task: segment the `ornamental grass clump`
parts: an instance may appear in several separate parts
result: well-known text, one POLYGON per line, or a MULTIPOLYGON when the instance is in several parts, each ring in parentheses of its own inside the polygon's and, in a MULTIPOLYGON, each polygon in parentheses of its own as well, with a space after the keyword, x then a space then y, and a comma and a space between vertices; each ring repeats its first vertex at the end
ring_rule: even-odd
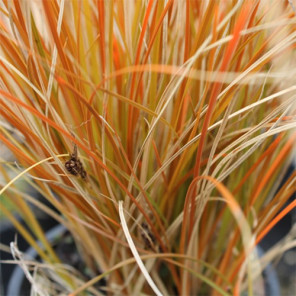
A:
POLYGON ((295 172, 277 189, 292 158, 296 139, 295 101, 296 97, 296 19, 294 1, 191 1, 187 0, 107 1, 11 1, 3 0, 0 7, 0 84, 1 148, 9 148, 16 162, 1 158, 1 212, 10 219, 16 229, 39 254, 44 263, 28 262, 15 255, 17 246, 12 243, 12 251, 30 277, 33 289, 42 295, 105 295, 238 295, 243 291, 254 293, 266 264, 295 244, 291 240, 276 246, 262 258, 258 257, 256 247, 277 222, 294 208, 296 203, 288 201, 295 189, 295 172), (91 274, 89 281, 68 262, 62 262, 52 245, 48 242, 36 216, 36 207, 51 216, 68 229, 74 238, 81 257, 91 274), (42 195, 41 199, 35 198, 15 186, 15 180, 24 179, 42 195), (25 226, 15 218, 14 213, 20 214, 25 226), (96 288, 102 278, 106 284, 96 288), (17 177, 9 177, 12 170, 17 177))

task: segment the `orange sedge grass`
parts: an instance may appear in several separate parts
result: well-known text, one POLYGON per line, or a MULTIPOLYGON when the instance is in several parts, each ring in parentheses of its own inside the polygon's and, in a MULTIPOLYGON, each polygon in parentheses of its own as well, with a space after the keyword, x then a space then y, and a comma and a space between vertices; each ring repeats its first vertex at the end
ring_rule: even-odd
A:
POLYGON ((257 279, 253 275, 260 275, 260 261, 253 249, 279 220, 295 207, 295 202, 288 202, 295 185, 295 174, 291 175, 277 192, 279 184, 292 158, 295 146, 296 110, 295 66, 296 30, 295 10, 292 3, 275 0, 272 6, 266 1, 153 1, 95 1, 2 1, 0 7, 0 140, 14 155, 19 173, 12 181, 7 173, 13 166, 1 160, 2 183, 1 210, 47 264, 60 263, 55 251, 47 241, 30 203, 56 218, 56 214, 41 201, 35 201, 16 187, 13 181, 22 178, 29 181, 60 214, 58 220, 66 226, 72 234, 93 280, 71 279, 69 268, 56 273, 65 283, 65 293, 92 295, 94 285, 101 277, 106 279, 106 293, 125 295, 151 294, 156 291, 158 295, 239 294, 246 286, 251 296, 257 279), (87 173, 86 179, 72 175, 64 168, 71 152, 78 148, 77 158, 87 173), (33 234, 26 230, 6 207, 5 199, 9 199, 33 234), (23 136, 19 139, 13 136, 14 129, 23 136), (43 248, 38 247, 36 240, 42 241, 43 248))

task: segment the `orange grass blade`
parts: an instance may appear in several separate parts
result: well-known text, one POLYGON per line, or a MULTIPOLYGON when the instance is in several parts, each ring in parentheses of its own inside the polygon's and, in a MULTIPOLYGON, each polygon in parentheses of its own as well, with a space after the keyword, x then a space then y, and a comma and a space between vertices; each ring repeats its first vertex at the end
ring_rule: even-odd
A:
POLYGON ((102 0, 98 0, 97 4, 97 8, 99 17, 99 24, 100 38, 99 36, 100 46, 101 60, 103 76, 104 78, 105 72, 106 57, 105 46, 105 20, 104 1, 102 0))
MULTIPOLYGON (((150 0, 148 3, 145 13, 142 26, 136 53, 135 61, 134 65, 138 65, 140 60, 140 55, 144 38, 147 27, 150 14, 152 10, 152 8, 154 1, 152 0, 150 0)), ((135 77, 135 73, 133 73, 131 83, 131 98, 133 98, 134 90, 135 77)))
POLYGON ((258 186, 255 188, 255 192, 253 193, 251 197, 250 206, 254 204, 260 193, 266 184, 278 167, 281 162, 288 156, 289 151, 291 151, 291 150, 295 144, 296 136, 296 132, 291 135, 291 136, 285 144, 276 158, 273 162, 272 165, 265 175, 262 179, 258 186))
MULTIPOLYGON (((213 114, 217 99, 219 93, 222 87, 222 83, 215 83, 212 90, 210 97, 208 109, 206 113, 202 128, 201 136, 199 141, 199 145, 197 151, 195 164, 194 169, 194 177, 197 177, 200 173, 200 166, 202 159, 202 153, 203 149, 206 139, 208 126, 209 126, 212 114, 213 114)), ((248 19, 251 8, 251 4, 249 2, 245 2, 242 8, 234 29, 233 37, 227 47, 220 69, 221 72, 224 72, 229 64, 237 46, 239 41, 241 31, 244 27, 248 19)), ((196 193, 197 187, 192 193, 190 197, 190 203, 186 204, 191 205, 189 226, 190 232, 192 231, 194 222, 194 218, 196 207, 194 200, 196 193)))
MULTIPOLYGON (((255 245, 259 244, 260 242, 277 223, 285 216, 296 207, 296 200, 294 200, 277 215, 265 228, 257 237, 255 243, 255 245)), ((239 270, 244 259, 244 255, 243 257, 242 255, 236 267, 233 272, 229 278, 229 281, 233 281, 237 274, 238 270, 239 270)), ((239 284, 237 283, 235 287, 235 291, 238 292, 239 288, 239 284)))
MULTIPOLYGON (((129 106, 128 124, 127 139, 127 153, 128 155, 130 160, 132 160, 133 148, 133 127, 136 120, 138 116, 138 112, 133 113, 133 108, 129 106)), ((169 9, 173 3, 173 0, 169 0, 166 5, 161 15, 158 23, 153 33, 147 48, 145 56, 144 56, 142 64, 145 64, 147 61, 156 37, 162 24, 163 20, 169 9)), ((140 73, 137 89, 135 93, 135 97, 138 97, 139 87, 141 84, 142 77, 142 73, 140 73)))
MULTIPOLYGON (((251 7, 250 2, 245 2, 241 10, 238 20, 235 25, 233 36, 232 40, 231 40, 228 45, 219 71, 224 72, 229 64, 232 57, 238 44, 240 36, 240 33, 247 21, 251 7)), ((195 167, 194 174, 195 177, 199 175, 201 158, 202 154, 203 147, 206 136, 212 113, 213 113, 219 91, 221 90, 222 84, 220 83, 216 83, 213 88, 211 94, 209 102, 209 106, 206 114, 202 129, 201 136, 197 152, 195 167)))
MULTIPOLYGON (((196 182, 200 179, 204 179, 208 180, 215 185, 215 186, 226 200, 233 215, 240 229, 244 247, 245 249, 245 253, 249 255, 251 254, 255 242, 252 238, 252 234, 251 233, 250 228, 242 210, 237 202, 229 190, 221 183, 212 177, 210 176, 197 176, 193 181, 190 186, 190 190, 194 190, 194 186, 196 182)), ((182 227, 180 245, 180 253, 184 253, 185 242, 186 222, 188 218, 184 208, 183 222, 182 227)), ((256 261, 250 257, 248 260, 249 276, 252 277, 251 269, 256 269, 255 265, 256 261)), ((219 284, 220 280, 218 278, 216 284, 219 284)), ((239 290, 239 284, 235 289, 239 290)), ((238 283, 242 279, 240 276, 238 283)), ((190 193, 188 189, 188 196, 190 193)), ((190 237, 190 233, 188 236, 190 237)))
POLYGON ((277 136, 277 137, 273 142, 268 148, 259 158, 249 170, 242 179, 233 192, 234 195, 240 190, 243 185, 252 174, 258 166, 262 163, 263 159, 273 152, 281 142, 282 138, 283 138, 283 134, 281 134, 277 136))
MULTIPOLYGON (((279 213, 261 232, 257 237, 256 240, 256 245, 260 242, 275 225, 284 217, 291 211, 296 207, 296 200, 294 200, 279 213)), ((296 193, 296 188, 295 191, 296 193)))
MULTIPOLYGON (((154 224, 153 224, 145 211, 139 203, 118 178, 108 167, 104 165, 102 161, 91 151, 83 144, 74 137, 59 126, 53 121, 49 119, 42 114, 38 111, 31 107, 27 105, 18 99, 8 93, 5 92, 0 89, 0 93, 10 100, 14 102, 28 110, 44 121, 61 133, 83 150, 98 163, 100 167, 106 171, 116 182, 131 199, 142 213, 145 218, 147 222, 151 227, 151 228, 163 249, 166 250, 166 246, 164 245, 160 235, 155 228, 154 224)), ((147 202, 155 216, 162 230, 164 229, 159 217, 155 211, 143 189, 141 189, 144 196, 147 202)))

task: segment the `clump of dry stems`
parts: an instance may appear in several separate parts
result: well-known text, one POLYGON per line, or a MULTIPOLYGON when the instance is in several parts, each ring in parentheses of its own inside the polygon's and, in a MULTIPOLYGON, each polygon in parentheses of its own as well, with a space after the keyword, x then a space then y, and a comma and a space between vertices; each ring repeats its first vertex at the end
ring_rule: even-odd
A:
POLYGON ((3 178, 0 203, 1 212, 9 218, 19 232, 38 252, 46 264, 43 268, 53 270, 64 286, 64 293, 74 295, 103 294, 91 286, 104 277, 107 284, 102 289, 109 295, 237 295, 244 290, 252 292, 265 264, 257 257, 256 246, 275 224, 296 206, 295 201, 285 204, 295 189, 295 172, 277 189, 287 167, 291 161, 296 137, 295 105, 296 95, 296 19, 293 1, 242 1, 138 0, 78 1, 72 0, 16 1, 2 0, 0 7, 0 132, 1 147, 6 147, 14 154, 17 165, 2 158, 0 167, 3 178), (73 276, 73 271, 57 258, 55 251, 45 237, 30 204, 51 215, 70 230, 86 264, 93 274, 93 280, 86 282, 73 276), (13 181, 23 178, 42 194, 43 199, 38 200, 16 188, 13 181), (29 233, 6 206, 8 199, 34 234, 29 233), (9 169, 18 173, 15 179, 9 178, 9 169), (45 204, 44 200, 50 203, 57 213, 45 204), (36 244, 37 239, 43 243, 43 249, 36 244))

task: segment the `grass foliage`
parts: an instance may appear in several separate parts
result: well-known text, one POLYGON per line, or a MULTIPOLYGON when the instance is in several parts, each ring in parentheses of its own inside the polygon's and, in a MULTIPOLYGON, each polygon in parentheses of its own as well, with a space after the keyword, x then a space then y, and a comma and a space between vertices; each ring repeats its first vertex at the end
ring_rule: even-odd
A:
MULTIPOLYGON (((112 295, 235 295, 247 289, 251 296, 263 266, 254 248, 271 228, 296 205, 287 201, 295 189, 295 171, 277 192, 284 173, 291 160, 296 138, 295 102, 296 98, 296 19, 293 1, 213 1, 168 0, 126 1, 116 0, 100 1, 92 0, 16 1, 2 0, 0 7, 0 141, 14 154, 17 165, 2 158, 0 169, 3 176, 0 204, 1 210, 11 221, 22 236, 35 248, 46 263, 44 269, 57 270, 52 279, 63 283, 63 293, 74 295, 102 294, 90 287, 104 277, 107 285, 101 289, 112 295), (61 262, 41 229, 31 204, 52 216, 69 229, 79 247, 80 254, 94 277, 88 282, 66 266, 61 270, 61 262), (13 183, 22 177, 43 195, 40 201, 19 190, 13 183), (12 202, 32 233, 15 219, 5 199, 12 202), (73 157, 73 171, 66 170, 65 163, 73 157), (9 177, 8 170, 17 171, 15 180, 9 177), (41 241, 44 247, 40 249, 35 240, 41 241), (81 166, 88 175, 83 178, 81 166), (45 199, 56 211, 46 205, 45 199)), ((44 278, 41 290, 45 291, 48 282, 44 278)))

